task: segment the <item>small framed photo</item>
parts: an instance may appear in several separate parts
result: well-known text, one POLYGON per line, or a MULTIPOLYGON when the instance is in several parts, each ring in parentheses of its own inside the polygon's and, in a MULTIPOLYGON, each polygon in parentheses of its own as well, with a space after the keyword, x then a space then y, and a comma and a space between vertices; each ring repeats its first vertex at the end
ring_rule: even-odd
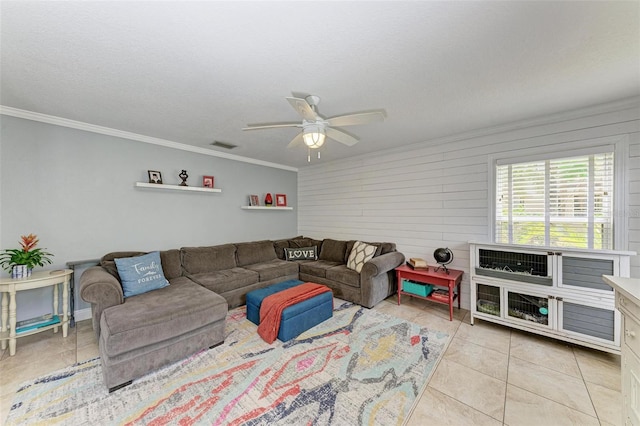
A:
POLYGON ((208 188, 214 188, 214 177, 212 176, 203 176, 203 187, 208 188))
POLYGON ((250 195, 249 198, 250 206, 260 206, 260 203, 258 195, 250 195))
POLYGON ((149 183, 160 184, 162 184, 162 178, 161 173, 160 171, 148 170, 149 183))
POLYGON ((276 194, 276 206, 279 207, 283 207, 287 206, 287 201, 286 194, 276 194))

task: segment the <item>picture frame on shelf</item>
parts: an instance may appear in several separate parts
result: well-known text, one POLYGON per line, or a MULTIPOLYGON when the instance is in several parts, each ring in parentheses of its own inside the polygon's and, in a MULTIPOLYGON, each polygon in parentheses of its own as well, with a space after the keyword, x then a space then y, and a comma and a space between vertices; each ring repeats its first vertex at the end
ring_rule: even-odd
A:
POLYGON ((287 199, 286 194, 276 194, 276 207, 286 207, 287 205, 287 199))
POLYGON ((208 188, 214 188, 214 176, 203 176, 203 187, 208 188))
POLYGON ((258 195, 254 194, 253 194, 249 196, 249 205, 252 206, 260 206, 260 203, 258 195))
POLYGON ((162 176, 160 171, 150 170, 148 170, 148 173, 149 183, 160 184, 162 184, 162 176))

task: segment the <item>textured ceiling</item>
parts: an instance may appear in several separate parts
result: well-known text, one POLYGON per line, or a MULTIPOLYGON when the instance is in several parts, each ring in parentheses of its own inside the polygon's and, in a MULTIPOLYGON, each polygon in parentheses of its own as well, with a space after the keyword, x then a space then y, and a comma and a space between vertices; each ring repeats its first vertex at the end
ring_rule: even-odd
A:
POLYGON ((380 108, 388 115, 384 122, 344 128, 362 140, 351 148, 329 140, 322 149, 322 162, 602 103, 640 95, 640 2, 628 2, 252 2, 65 2, 1 1, 1 105, 205 148, 215 140, 238 145, 238 149, 219 151, 297 167, 308 165, 305 148, 285 148, 299 130, 291 128, 244 132, 240 129, 249 123, 298 121, 298 116, 284 98, 294 92, 320 95, 320 113, 329 116, 380 108))

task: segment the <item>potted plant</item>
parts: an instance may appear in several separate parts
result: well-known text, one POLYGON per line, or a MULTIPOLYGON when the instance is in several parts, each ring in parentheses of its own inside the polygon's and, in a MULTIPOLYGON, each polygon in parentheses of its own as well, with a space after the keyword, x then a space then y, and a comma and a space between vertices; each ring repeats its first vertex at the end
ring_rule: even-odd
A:
POLYGON ((21 236, 20 249, 6 249, 0 253, 0 267, 8 271, 12 271, 12 278, 21 278, 30 276, 33 268, 37 266, 42 266, 53 263, 48 256, 54 256, 40 248, 36 248, 39 241, 36 235, 30 234, 26 236, 21 236))

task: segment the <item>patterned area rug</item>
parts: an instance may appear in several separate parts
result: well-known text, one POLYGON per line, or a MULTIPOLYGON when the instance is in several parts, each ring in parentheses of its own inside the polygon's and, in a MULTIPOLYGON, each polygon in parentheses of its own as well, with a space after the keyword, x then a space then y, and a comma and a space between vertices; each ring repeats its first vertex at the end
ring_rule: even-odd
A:
POLYGON ((90 360, 23 385, 17 393, 8 418, 8 424, 59 424, 212 425, 401 425, 409 414, 417 397, 430 376, 449 339, 448 334, 428 329, 376 311, 336 300, 334 317, 287 343, 266 344, 256 333, 257 327, 246 319, 245 307, 230 310, 227 320, 227 337, 224 345, 202 352, 135 381, 129 386, 109 395, 103 383, 99 359, 90 360))

